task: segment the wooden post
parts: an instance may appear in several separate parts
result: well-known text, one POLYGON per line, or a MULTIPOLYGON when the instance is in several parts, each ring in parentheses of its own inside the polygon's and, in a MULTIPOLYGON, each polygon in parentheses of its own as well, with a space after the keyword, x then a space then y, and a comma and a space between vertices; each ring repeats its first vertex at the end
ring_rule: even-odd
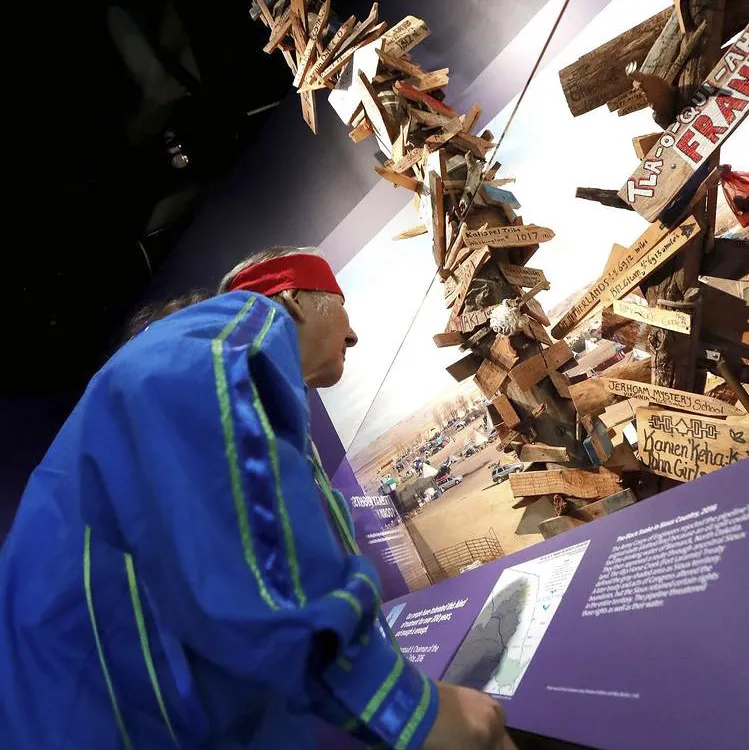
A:
MULTIPOLYGON (((698 27, 704 20, 708 23, 693 56, 685 65, 676 82, 680 107, 687 105, 695 88, 704 81, 720 57, 725 6, 725 0, 689 0, 688 9, 693 24, 698 27)), ((700 334, 698 321, 693 319, 691 337, 684 336, 661 329, 653 329, 650 339, 653 357, 652 384, 688 391, 701 388, 695 381, 697 347, 692 343, 697 341, 700 334)), ((689 289, 698 287, 698 276, 704 249, 710 242, 709 232, 704 232, 697 237, 665 267, 665 271, 657 273, 643 286, 650 307, 658 307, 659 299, 674 302, 683 301, 689 289)), ((707 216, 707 200, 694 207, 695 217, 702 227, 712 227, 713 223, 707 216)))

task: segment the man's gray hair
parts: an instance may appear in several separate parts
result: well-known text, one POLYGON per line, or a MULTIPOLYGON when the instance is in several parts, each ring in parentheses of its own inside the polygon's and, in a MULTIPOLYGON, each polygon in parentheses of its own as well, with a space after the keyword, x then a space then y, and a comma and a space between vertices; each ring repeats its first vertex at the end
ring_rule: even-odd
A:
POLYGON ((314 247, 305 247, 277 246, 260 251, 249 256, 238 264, 228 273, 224 276, 219 285, 218 292, 220 294, 227 292, 229 287, 236 276, 246 269, 254 265, 276 258, 303 254, 306 255, 314 255, 322 257, 321 251, 314 247))

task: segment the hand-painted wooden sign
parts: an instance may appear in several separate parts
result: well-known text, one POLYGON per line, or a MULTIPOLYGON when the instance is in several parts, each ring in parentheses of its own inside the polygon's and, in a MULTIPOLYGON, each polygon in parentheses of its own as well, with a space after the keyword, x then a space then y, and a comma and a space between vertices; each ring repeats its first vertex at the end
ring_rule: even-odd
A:
POLYGON ((638 399, 663 406, 703 415, 709 415, 714 417, 739 416, 744 413, 727 402, 707 396, 640 382, 604 377, 599 377, 608 393, 628 399, 638 399))
MULTIPOLYGON (((613 264, 607 267, 604 273, 552 328, 552 335, 558 339, 564 336, 589 315, 596 311, 601 303, 605 293, 613 282, 617 281, 635 262, 644 257, 656 246, 669 231, 668 227, 661 222, 652 223, 648 228, 628 250, 626 254, 618 255, 618 260, 613 264)), ((696 224, 695 219, 691 216, 677 229, 696 224)))
POLYGON ((623 317, 650 325, 680 333, 689 334, 691 330, 691 316, 683 312, 658 308, 651 308, 647 306, 626 300, 614 300, 613 305, 614 313, 623 317))
POLYGON ((687 221, 664 237, 647 255, 632 263, 628 262, 625 270, 618 273, 616 279, 612 281, 604 292, 601 300, 603 304, 607 305, 629 293, 674 255, 686 244, 689 239, 700 234, 702 230, 697 221, 687 221))
POLYGON ((315 23, 310 32, 306 47, 302 56, 298 63, 298 67, 297 72, 293 81, 293 85, 296 89, 300 86, 307 72, 313 53, 316 49, 317 42, 327 23, 330 11, 331 0, 325 0, 319 12, 315 23))
POLYGON ((689 481, 749 457, 749 418, 738 421, 728 421, 695 416, 671 411, 652 409, 638 409, 636 413, 638 442, 638 449, 642 462, 654 473, 680 481, 689 481))
POLYGON ((494 307, 491 307, 465 313, 452 320, 451 327, 455 332, 469 333, 479 326, 485 324, 490 318, 494 307))
POLYGON ((749 112, 749 25, 728 49, 702 85, 698 88, 691 101, 680 113, 674 123, 666 130, 619 192, 620 197, 631 205, 640 214, 651 221, 663 212, 700 166, 725 143, 749 112))
POLYGON ((357 21, 356 16, 352 15, 338 30, 334 35, 318 60, 314 63, 305 77, 305 81, 314 81, 318 76, 332 60, 342 45, 346 38, 352 31, 357 21))
POLYGON ((554 232, 550 229, 533 225, 517 226, 496 227, 467 231, 465 240, 467 245, 473 249, 485 245, 492 247, 521 247, 533 245, 551 240, 555 236, 554 232))
POLYGON ((498 263, 499 267, 506 280, 511 284, 526 288, 532 288, 539 284, 549 284, 543 271, 538 269, 506 263, 498 263))
POLYGON ((403 55, 429 36, 430 31, 425 22, 413 16, 407 16, 383 35, 383 52, 394 57, 399 57, 403 55))

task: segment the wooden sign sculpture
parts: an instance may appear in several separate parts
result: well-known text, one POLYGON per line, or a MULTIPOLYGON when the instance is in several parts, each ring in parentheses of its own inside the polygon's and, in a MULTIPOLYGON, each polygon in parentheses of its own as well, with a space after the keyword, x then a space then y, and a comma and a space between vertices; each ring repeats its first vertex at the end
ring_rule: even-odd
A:
MULTIPOLYGON (((707 174, 720 147, 737 129, 749 112, 749 27, 724 51, 720 50, 721 19, 709 3, 685 0, 694 17, 682 28, 669 8, 594 50, 560 72, 562 88, 574 116, 605 104, 620 114, 652 104, 659 123, 674 100, 666 130, 633 139, 640 165, 617 195, 613 190, 589 189, 582 194, 607 205, 632 208, 651 223, 630 247, 615 245, 601 276, 562 317, 547 334, 547 315, 533 296, 550 286, 543 271, 526 265, 541 244, 555 238, 551 229, 522 222, 516 197, 506 186, 512 178, 497 178, 492 133, 478 132, 479 106, 461 114, 445 99, 450 69, 425 70, 409 53, 430 35, 426 22, 410 15, 388 30, 374 2, 366 19, 339 20, 330 0, 278 0, 271 11, 264 0, 253 0, 251 15, 269 26, 268 53, 280 48, 293 73, 306 123, 316 132, 315 93, 329 89, 329 101, 357 144, 373 136, 387 161, 375 171, 394 186, 413 192, 420 219, 394 240, 427 235, 450 316, 445 330, 433 336, 437 347, 459 346, 465 354, 446 370, 459 382, 473 376, 499 434, 498 450, 511 450, 540 470, 511 475, 509 484, 517 498, 557 495, 556 508, 575 507, 575 524, 601 515, 583 508, 621 492, 622 472, 632 473, 627 485, 635 486, 643 469, 684 481, 746 456, 749 428, 742 420, 743 410, 704 394, 648 384, 657 369, 648 361, 621 361, 597 377, 564 374, 575 366, 575 354, 563 337, 597 311, 643 323, 637 342, 651 329, 698 344, 700 315, 678 307, 679 297, 638 304, 622 299, 709 239, 714 227, 705 217, 704 198, 717 188, 716 172, 699 186, 693 176, 707 174), (699 70, 709 55, 714 55, 692 87, 688 106, 678 108, 672 85, 699 70), (616 413, 633 446, 639 441, 639 458, 604 421, 616 413), (677 200, 676 217, 663 214, 677 200), (592 454, 599 468, 585 470, 592 454), (660 409, 637 408, 649 402, 660 409)), ((725 33, 738 31, 748 20, 736 8, 726 11, 725 33)))

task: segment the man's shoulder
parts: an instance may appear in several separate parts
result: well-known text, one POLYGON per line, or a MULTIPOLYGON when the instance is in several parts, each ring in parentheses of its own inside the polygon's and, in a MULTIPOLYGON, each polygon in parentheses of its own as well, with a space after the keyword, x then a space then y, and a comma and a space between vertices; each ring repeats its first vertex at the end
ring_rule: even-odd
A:
POLYGON ((130 390, 143 382, 166 379, 173 382, 183 379, 194 381, 196 386, 202 372, 211 375, 217 346, 228 346, 238 351, 251 348, 253 343, 268 336, 271 326, 273 337, 288 338, 295 335, 292 321, 284 321, 288 316, 280 306, 264 296, 242 292, 236 292, 211 298, 174 313, 152 324, 118 350, 97 375, 97 379, 105 379, 118 390, 130 390))

